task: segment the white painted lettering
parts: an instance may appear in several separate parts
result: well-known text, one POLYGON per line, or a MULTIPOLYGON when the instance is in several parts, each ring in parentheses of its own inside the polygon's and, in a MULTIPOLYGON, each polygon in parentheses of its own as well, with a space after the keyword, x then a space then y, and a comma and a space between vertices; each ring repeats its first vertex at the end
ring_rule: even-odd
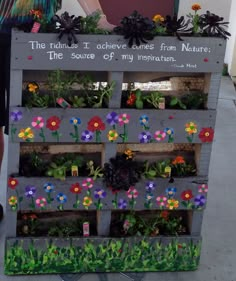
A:
POLYGON ((63 53, 57 53, 54 51, 50 51, 46 52, 49 54, 49 60, 59 60, 63 59, 63 53))

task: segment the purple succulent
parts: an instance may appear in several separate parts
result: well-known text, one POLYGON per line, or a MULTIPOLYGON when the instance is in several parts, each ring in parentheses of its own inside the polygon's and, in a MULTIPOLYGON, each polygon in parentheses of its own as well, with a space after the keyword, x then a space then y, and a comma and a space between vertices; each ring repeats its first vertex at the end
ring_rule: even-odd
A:
POLYGON ((113 126, 117 124, 118 122, 118 114, 115 112, 110 112, 112 113, 108 113, 106 117, 106 120, 109 125, 113 126))
POLYGON ((126 209, 127 205, 127 201, 124 199, 119 199, 118 206, 119 209, 126 209))
POLYGON ((143 132, 139 134, 139 139, 140 143, 149 143, 151 141, 152 137, 151 133, 149 132, 143 132))
POLYGON ((106 197, 106 193, 103 189, 97 188, 94 192, 94 197, 98 199, 101 199, 106 197))
POLYGON ((146 187, 145 187, 148 193, 149 192, 150 192, 154 190, 156 186, 156 184, 154 182, 150 181, 148 183, 147 181, 146 187))
POLYGON ((10 118, 11 120, 16 122, 22 119, 23 115, 21 111, 17 110, 15 110, 10 113, 10 118))
POLYGON ((198 195, 194 198, 195 206, 197 207, 201 207, 205 205, 206 201, 206 199, 204 195, 198 194, 200 195, 198 195))
POLYGON ((29 185, 25 187, 25 195, 27 198, 31 198, 35 197, 36 189, 36 187, 34 186, 29 185))
POLYGON ((89 131, 90 130, 87 130, 83 131, 81 136, 81 140, 87 142, 91 141, 93 138, 93 132, 89 131))

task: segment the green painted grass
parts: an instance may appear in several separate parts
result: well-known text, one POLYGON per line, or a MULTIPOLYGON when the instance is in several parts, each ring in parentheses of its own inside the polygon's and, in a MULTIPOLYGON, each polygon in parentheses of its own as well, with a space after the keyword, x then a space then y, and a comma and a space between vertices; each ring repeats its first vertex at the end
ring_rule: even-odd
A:
POLYGON ((71 240, 66 247, 59 247, 52 242, 47 241, 44 249, 41 247, 37 247, 37 243, 32 240, 26 247, 23 240, 19 240, 13 245, 7 244, 7 248, 5 258, 5 274, 9 275, 26 274, 64 273, 87 272, 120 272, 167 271, 181 271, 196 270, 199 262, 201 243, 196 244, 192 242, 185 243, 181 243, 176 240, 174 240, 168 244, 164 245, 155 240, 144 239, 139 241, 129 242, 129 240, 120 240, 110 239, 98 241, 87 240, 83 246, 77 246, 73 245, 71 240))

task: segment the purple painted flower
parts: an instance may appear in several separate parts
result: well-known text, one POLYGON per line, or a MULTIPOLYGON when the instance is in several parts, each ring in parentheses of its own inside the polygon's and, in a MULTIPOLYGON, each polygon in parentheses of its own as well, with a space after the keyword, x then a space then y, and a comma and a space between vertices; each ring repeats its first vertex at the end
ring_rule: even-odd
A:
POLYGON ((124 199, 119 199, 118 206, 119 209, 126 209, 127 205, 127 201, 124 199))
POLYGON ((27 198, 31 198, 35 197, 36 189, 36 187, 31 185, 29 185, 25 187, 25 195, 27 198))
POLYGON ((118 114, 115 112, 110 112, 112 113, 108 113, 106 117, 106 120, 109 125, 113 126, 117 124, 118 122, 118 114))
POLYGON ((23 116, 22 112, 18 110, 15 110, 10 113, 10 117, 12 121, 17 121, 21 120, 23 116))
POLYGON ((150 141, 152 137, 151 133, 149 132, 143 132, 139 134, 139 139, 140 143, 146 143, 150 142, 150 141))
POLYGON ((94 192, 94 197, 98 199, 101 199, 106 197, 106 193, 103 189, 97 188, 94 192))
POLYGON ((148 183, 147 181, 146 187, 145 187, 148 192, 150 192, 154 190, 156 186, 154 182, 150 181, 148 183))
POLYGON ((200 195, 198 195, 194 198, 195 206, 197 207, 201 207, 205 205, 206 201, 206 199, 204 195, 198 194, 200 195))
POLYGON ((81 140, 87 142, 91 141, 93 138, 93 132, 89 131, 90 130, 87 130, 83 131, 81 136, 81 140))

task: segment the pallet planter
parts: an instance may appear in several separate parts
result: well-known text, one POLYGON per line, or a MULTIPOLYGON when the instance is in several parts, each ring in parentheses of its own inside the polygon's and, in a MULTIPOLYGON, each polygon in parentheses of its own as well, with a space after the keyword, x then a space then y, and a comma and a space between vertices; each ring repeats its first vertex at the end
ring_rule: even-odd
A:
POLYGON ((145 45, 129 47, 121 36, 85 35, 78 36, 79 43, 69 48, 65 42, 57 42, 57 34, 27 34, 14 31, 12 35, 11 88, 10 117, 9 160, 8 204, 7 216, 8 220, 5 261, 5 273, 9 275, 25 274, 54 273, 138 271, 161 271, 196 270, 199 262, 201 243, 201 224, 207 197, 208 170, 215 123, 217 101, 225 47, 225 40, 218 38, 199 38, 187 37, 180 41, 173 37, 157 37, 145 45), (156 161, 166 157, 172 159, 182 153, 193 160, 197 168, 195 176, 175 178, 142 178, 128 191, 122 190, 116 194, 106 187, 102 178, 94 179, 91 189, 82 184, 88 180, 88 176, 66 176, 65 180, 45 176, 37 177, 19 176, 19 161, 28 150, 43 154, 64 153, 94 153, 95 157, 102 165, 126 149, 136 151, 137 159, 156 161), (46 71, 57 69, 87 72, 93 72, 106 77, 109 83, 114 81, 114 90, 107 108, 85 108, 81 109, 69 108, 23 108, 21 90, 24 76, 46 71), (147 109, 121 108, 122 86, 123 81, 135 81, 138 74, 146 79, 154 75, 168 76, 190 74, 203 76, 205 81, 204 93, 208 94, 206 109, 198 110, 181 110, 173 109, 159 110, 152 108, 147 109), (188 232, 177 235, 149 235, 120 237, 113 228, 118 217, 126 214, 137 215, 141 213, 154 218, 166 210, 180 218, 183 211, 188 232), (76 237, 64 238, 47 237, 47 233, 41 238, 26 232, 27 237, 23 237, 24 217, 36 215, 42 223, 48 214, 58 220, 58 211, 65 217, 65 223, 69 220, 66 211, 81 218, 86 213, 91 220, 92 230, 90 237, 81 237, 81 231, 76 237), (85 134, 97 121, 99 129, 85 134), (78 126, 69 121, 74 118, 80 119, 78 126), (109 135, 110 130, 117 130, 114 138, 109 135), (73 193, 74 184, 82 187, 73 193), (191 125, 196 130, 187 133, 191 125), (110 121, 115 115, 115 122, 110 121))

